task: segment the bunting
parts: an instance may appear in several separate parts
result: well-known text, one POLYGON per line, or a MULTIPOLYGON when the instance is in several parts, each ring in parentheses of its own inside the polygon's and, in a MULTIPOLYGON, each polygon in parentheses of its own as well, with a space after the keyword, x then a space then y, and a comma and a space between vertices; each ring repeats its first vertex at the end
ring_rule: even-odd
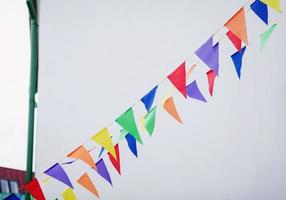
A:
POLYGON ((185 98, 187 97, 186 94, 186 75, 185 62, 183 62, 180 66, 175 69, 172 73, 167 76, 167 77, 178 90, 185 98))
POLYGON ((152 136, 155 126, 156 114, 156 107, 154 107, 144 118, 145 124, 144 122, 145 126, 145 127, 150 136, 152 136))
POLYGON ((231 56, 232 59, 235 66, 236 71, 239 78, 240 80, 241 75, 242 59, 246 49, 246 47, 242 48, 242 50, 240 53, 239 51, 235 53, 232 55, 231 56))
POLYGON ((79 147, 68 155, 67 155, 68 157, 81 160, 93 168, 96 169, 95 163, 94 162, 91 156, 84 146, 80 145, 82 146, 79 147))
POLYGON ((156 86, 143 97, 141 99, 142 103, 144 103, 146 110, 149 112, 151 108, 154 101, 154 100, 158 86, 156 86))
POLYGON ((44 172, 46 174, 50 176, 63 183, 72 188, 73 188, 73 186, 68 176, 62 167, 57 162, 56 164, 44 172))
POLYGON ((211 96, 213 96, 213 92, 215 77, 216 77, 214 72, 215 71, 211 70, 207 72, 208 83, 209 87, 209 92, 211 96))
POLYGON ((227 28, 235 35, 246 44, 248 44, 247 30, 246 23, 245 12, 243 7, 223 25, 227 28))
POLYGON ((73 190, 70 188, 69 188, 65 190, 62 194, 63 199, 66 200, 77 200, 73 190))
POLYGON ((103 159, 101 159, 96 163, 97 169, 98 170, 96 170, 99 175, 101 176, 112 185, 112 181, 110 175, 106 166, 103 159))
POLYGON ((182 124, 183 123, 176 108, 173 97, 170 97, 165 101, 163 106, 166 111, 175 119, 180 123, 182 124))
POLYGON ((91 139, 97 143, 105 149, 115 157, 116 156, 115 152, 114 145, 111 139, 111 136, 107 128, 105 128, 103 129, 92 137, 91 139))
POLYGON ((216 75, 220 74, 219 73, 219 43, 216 43, 214 46, 213 43, 213 37, 212 37, 208 39, 195 53, 207 66, 215 71, 216 75))
POLYGON ((267 5, 277 11, 281 13, 282 12, 281 3, 280 5, 280 0, 261 0, 261 2, 265 3, 267 5))
POLYGON ((265 45, 269 39, 274 30, 277 25, 278 24, 273 24, 272 26, 263 33, 260 35, 260 51, 262 51, 265 45))
POLYGON ((120 157, 119 146, 117 143, 115 146, 116 158, 114 157, 109 153, 108 154, 110 160, 112 164, 118 173, 121 175, 120 162, 120 157))
POLYGON ((35 178, 33 179, 29 182, 23 186, 23 189, 30 193, 35 199, 40 200, 45 200, 45 197, 43 193, 39 183, 37 179, 35 178))
POLYGON ((255 0, 251 5, 250 7, 253 12, 267 25, 268 25, 268 9, 267 5, 259 0, 255 0))
POLYGON ((121 127, 134 136, 134 137, 138 142, 142 144, 142 140, 139 133, 134 117, 133 110, 134 109, 130 108, 128 110, 121 115, 115 120, 121 127))
MULTIPOLYGON (((113 137, 107 126, 91 137, 89 141, 97 143, 100 147, 100 151, 96 163, 90 154, 93 149, 87 150, 83 144, 66 156, 74 160, 65 158, 55 164, 44 172, 45 176, 49 178, 43 177, 41 184, 36 177, 22 187, 37 200, 46 200, 41 187, 49 183, 54 179, 70 187, 61 193, 64 200, 76 200, 72 182, 76 181, 80 185, 97 197, 99 199, 99 193, 87 172, 73 180, 64 170, 63 165, 68 165, 70 168, 74 162, 78 160, 82 161, 92 168, 104 179, 112 186, 112 182, 108 167, 105 162, 107 160, 102 156, 107 156, 115 169, 121 176, 121 168, 119 143, 125 139, 131 152, 138 158, 137 143, 143 143, 135 121, 140 117, 134 116, 133 106, 117 117, 115 121, 121 128, 117 143, 113 143, 117 137, 113 137), (102 154, 106 150, 107 154, 102 154)), ((172 93, 176 88, 185 98, 189 97, 203 102, 207 102, 198 85, 196 79, 187 85, 187 80, 189 80, 195 67, 199 64, 193 65, 186 72, 186 62, 188 63, 190 59, 186 59, 183 63, 178 66, 175 70, 166 77, 173 85, 163 97, 161 103, 163 108, 178 122, 183 123, 176 107, 172 93)), ((239 80, 241 76, 242 60, 247 46, 242 47, 242 41, 248 46, 248 37, 245 8, 243 7, 238 11, 223 25, 227 30, 226 35, 237 50, 231 57, 235 67, 239 80)), ((210 69, 203 77, 207 76, 209 94, 213 97, 215 80, 219 73, 219 49, 221 48, 219 42, 214 44, 215 32, 206 42, 200 46, 195 53, 210 69)), ((155 128, 157 107, 154 103, 159 85, 159 83, 138 101, 143 103, 147 113, 142 116, 140 122, 142 131, 146 130, 151 137, 155 128)), ((280 0, 255 0, 251 3, 250 8, 264 23, 268 25, 268 6, 278 11, 282 12, 280 0)), ((260 40, 261 50, 263 49, 277 25, 278 24, 274 24, 259 36, 260 40)), ((18 195, 13 194, 5 198, 8 200, 19 200, 18 195)))
POLYGON ((197 85, 196 81, 193 81, 192 83, 187 86, 187 95, 192 98, 205 102, 207 102, 206 100, 200 91, 197 85))
POLYGON ((99 198, 99 194, 95 186, 87 173, 84 173, 77 181, 78 183, 86 189, 97 197, 99 198))

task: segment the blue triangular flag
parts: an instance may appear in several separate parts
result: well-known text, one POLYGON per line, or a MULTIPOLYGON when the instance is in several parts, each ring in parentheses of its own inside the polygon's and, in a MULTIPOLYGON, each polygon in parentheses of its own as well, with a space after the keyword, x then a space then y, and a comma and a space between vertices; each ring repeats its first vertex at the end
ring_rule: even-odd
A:
POLYGON ((128 133, 126 136, 126 138, 129 148, 136 157, 137 157, 137 151, 136 140, 132 135, 128 133))
POLYGON ((150 91, 145 96, 141 98, 142 103, 144 103, 146 110, 149 112, 152 106, 156 93, 158 86, 155 87, 150 91))
POLYGON ((253 2, 250 7, 251 7, 251 11, 252 9, 253 11, 264 23, 268 25, 268 9, 267 5, 259 0, 257 0, 253 2))
POLYGON ((105 149, 105 148, 102 147, 99 154, 98 158, 100 158, 102 155, 105 149))
POLYGON ((20 200, 20 199, 17 195, 13 193, 14 194, 12 194, 7 197, 3 199, 5 200, 20 200))
POLYGON ((244 53, 246 49, 246 45, 245 47, 243 47, 241 51, 238 51, 232 55, 231 56, 233 62, 235 66, 237 74, 240 80, 241 74, 242 60, 244 53))

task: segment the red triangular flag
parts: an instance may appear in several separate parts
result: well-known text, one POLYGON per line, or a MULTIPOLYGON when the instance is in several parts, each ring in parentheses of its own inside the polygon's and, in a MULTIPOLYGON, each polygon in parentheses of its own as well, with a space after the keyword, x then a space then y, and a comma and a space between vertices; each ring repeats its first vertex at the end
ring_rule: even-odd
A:
POLYGON ((45 200, 45 197, 43 193, 39 183, 37 179, 35 178, 33 179, 29 182, 23 186, 24 190, 25 190, 31 194, 35 199, 40 200, 45 200))
POLYGON ((214 71, 212 70, 211 70, 207 72, 208 81, 209 87, 209 92, 212 97, 213 95, 213 91, 215 78, 216 76, 214 71))
POLYGON ((185 98, 187 97, 186 92, 186 77, 185 62, 183 62, 180 66, 169 75, 167 77, 172 83, 182 94, 185 98))
POLYGON ((227 34, 226 34, 231 41, 238 51, 241 51, 241 40, 235 35, 230 31, 228 31, 227 34))
POLYGON ((119 174, 121 175, 120 164, 120 158, 119 145, 117 144, 113 147, 115 148, 116 158, 114 158, 109 152, 108 155, 110 160, 112 164, 119 174))

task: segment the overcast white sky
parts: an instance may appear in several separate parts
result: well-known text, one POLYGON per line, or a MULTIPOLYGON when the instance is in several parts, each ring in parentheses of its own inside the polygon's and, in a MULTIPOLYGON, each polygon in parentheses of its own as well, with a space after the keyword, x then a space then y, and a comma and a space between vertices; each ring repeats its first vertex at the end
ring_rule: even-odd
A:
POLYGON ((30 55, 29 46, 29 28, 28 15, 25 0, 11 0, 13 1, 0 0, 0 23, 1 27, 0 36, 0 90, 1 93, 0 98, 0 166, 12 167, 13 168, 25 169, 26 151, 27 122, 28 98, 29 66, 30 55))

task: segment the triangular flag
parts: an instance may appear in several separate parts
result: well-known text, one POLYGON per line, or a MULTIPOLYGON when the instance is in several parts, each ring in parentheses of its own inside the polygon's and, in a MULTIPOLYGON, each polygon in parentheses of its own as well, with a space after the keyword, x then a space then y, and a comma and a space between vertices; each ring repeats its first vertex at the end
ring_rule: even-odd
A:
POLYGON ((115 157, 116 156, 113 142, 112 142, 110 134, 107 128, 105 128, 103 129, 92 137, 91 139, 97 143, 101 146, 103 147, 115 157))
POLYGON ((103 159, 101 159, 96 163, 97 169, 98 170, 96 170, 100 176, 101 176, 112 185, 112 181, 109 173, 103 159))
POLYGON ((231 41, 238 51, 241 51, 241 40, 235 35, 230 31, 228 31, 227 34, 226 34, 231 41))
POLYGON ((214 72, 215 71, 211 70, 207 72, 207 75, 209 87, 209 92, 211 96, 213 96, 213 92, 215 77, 216 77, 214 72))
POLYGON ((99 154, 98 158, 100 158, 102 155, 105 149, 102 147, 99 154))
POLYGON ((279 12, 282 12, 282 9, 280 4, 280 0, 262 0, 260 1, 264 3, 275 10, 279 12))
POLYGON ((196 66, 196 64, 192 65, 190 69, 189 68, 186 75, 186 79, 189 79, 193 71, 196 66))
POLYGON ((2 200, 20 200, 20 199, 17 195, 13 193, 14 194, 12 194, 2 200))
POLYGON ((145 96, 141 98, 142 103, 144 103, 146 110, 149 112, 151 108, 154 101, 154 100, 158 86, 155 87, 150 91, 145 96))
POLYGON ((145 127, 150 136, 152 136, 152 134, 154 130, 155 125, 156 113, 156 107, 155 107, 144 117, 145 121, 145 127))
POLYGON ((242 7, 238 12, 227 21, 224 25, 227 28, 235 35, 239 38, 246 44, 248 44, 247 29, 246 25, 246 21, 244 7, 242 7))
POLYGON ((134 109, 130 108, 115 120, 120 126, 134 136, 134 137, 138 142, 142 144, 142 140, 139 133, 134 117, 133 110, 134 109))
POLYGON ((71 158, 73 158, 81 160, 93 168, 96 169, 95 163, 94 162, 91 156, 84 146, 80 145, 82 146, 79 147, 68 155, 67 156, 71 158))
POLYGON ((120 157, 119 146, 117 143, 115 146, 116 158, 114 157, 109 153, 108 154, 110 160, 112 164, 119 174, 121 175, 120 162, 120 157))
POLYGON ((77 200, 73 190, 70 188, 69 188, 65 190, 62 194, 63 199, 66 200, 77 200))
POLYGON ((187 95, 192 98, 205 102, 207 102, 206 100, 200 91, 197 85, 196 81, 193 81, 192 83, 187 86, 187 95))
POLYGON ((99 194, 95 186, 91 180, 87 173, 84 173, 77 181, 78 183, 90 192, 94 194, 95 196, 99 198, 99 194))
POLYGON ((143 132, 145 129, 145 120, 144 116, 141 116, 140 119, 140 128, 143 132))
POLYGON ((130 134, 127 134, 126 136, 126 140, 128 144, 128 146, 132 153, 137 157, 137 150, 136 141, 134 137, 130 134))
POLYGON ((267 5, 259 0, 255 0, 250 6, 252 11, 266 24, 268 25, 268 9, 267 5))
POLYGON ((167 77, 172 83, 186 99, 187 96, 186 95, 186 87, 185 89, 186 83, 186 75, 185 62, 183 62, 180 66, 175 69, 172 73, 167 76, 167 77))
POLYGON ((262 50, 269 39, 272 33, 277 25, 278 24, 275 24, 273 25, 262 34, 260 36, 260 49, 262 52, 262 50))
POLYGON ((220 74, 219 73, 219 43, 216 43, 214 46, 213 43, 213 37, 212 37, 208 39, 195 53, 207 66, 215 71, 216 75, 220 74))
POLYGON ((54 178, 72 188, 73 188, 73 186, 68 176, 62 167, 57 163, 50 168, 44 172, 46 174, 54 178))
POLYGON ((243 47, 241 51, 238 51, 231 56, 232 59, 235 66, 236 71, 239 78, 240 80, 241 75, 242 59, 246 49, 246 47, 243 47))
POLYGON ((45 197, 43 193, 39 183, 37 179, 35 178, 33 179, 29 182, 23 186, 23 189, 29 192, 35 199, 40 200, 45 200, 45 197))
POLYGON ((165 93, 161 99, 161 106, 163 107, 166 100, 172 96, 173 94, 173 92, 175 88, 173 87, 169 88, 171 89, 167 89, 169 90, 165 93))
POLYGON ((124 141, 125 137, 128 133, 125 129, 121 129, 123 130, 120 130, 120 135, 119 136, 118 143, 120 143, 123 139, 124 141))
POLYGON ((173 97, 170 97, 165 101, 163 106, 166 111, 175 119, 179 122, 182 123, 182 121, 179 115, 175 105, 173 97))

